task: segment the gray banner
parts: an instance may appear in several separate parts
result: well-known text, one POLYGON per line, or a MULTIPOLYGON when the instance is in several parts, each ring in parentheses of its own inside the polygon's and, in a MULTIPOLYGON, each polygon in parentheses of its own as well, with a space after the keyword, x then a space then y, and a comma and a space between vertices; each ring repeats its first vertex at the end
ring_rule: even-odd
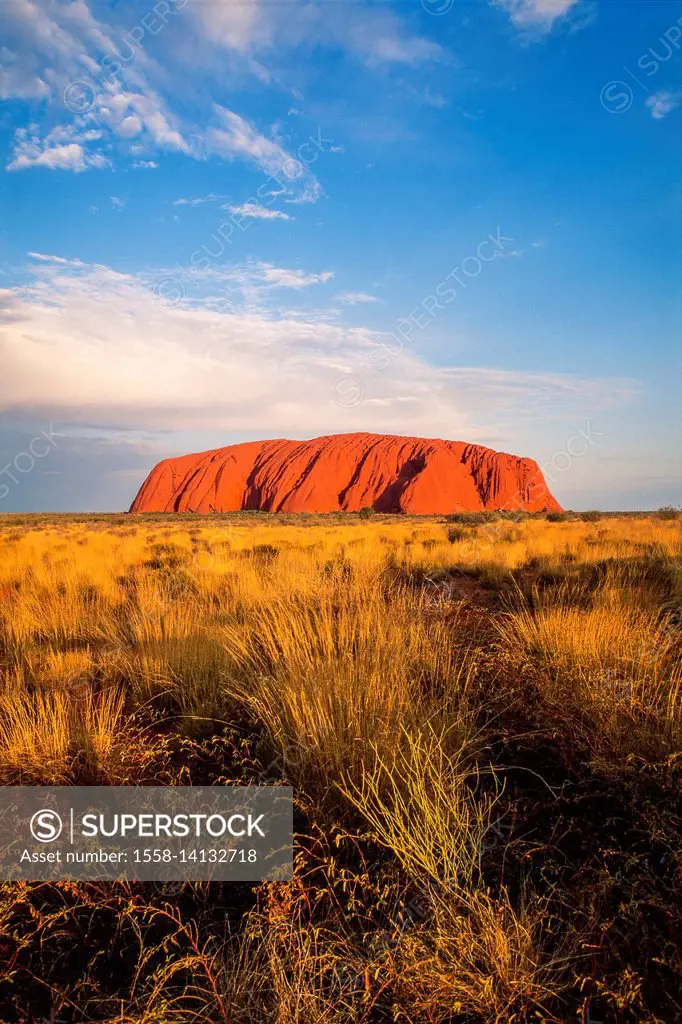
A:
POLYGON ((277 786, 219 787, 0 787, 0 880, 49 880, 231 881, 288 880, 292 877, 293 835, 293 789, 277 786))

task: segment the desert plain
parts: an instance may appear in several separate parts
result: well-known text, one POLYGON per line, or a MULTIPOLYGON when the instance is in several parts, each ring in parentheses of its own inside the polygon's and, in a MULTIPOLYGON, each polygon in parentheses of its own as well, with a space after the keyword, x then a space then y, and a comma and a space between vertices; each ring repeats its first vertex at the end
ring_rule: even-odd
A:
POLYGON ((4 1021, 117 1022, 121 1024, 337 1024, 541 1021, 668 1022, 682 1014, 677 936, 679 889, 679 781, 682 720, 680 619, 682 534, 676 509, 641 514, 481 512, 436 516, 388 516, 369 511, 323 515, 14 515, 0 518, 0 779, 4 785, 293 785, 295 794, 295 872, 288 883, 3 883, 0 887, 0 994, 4 1021))

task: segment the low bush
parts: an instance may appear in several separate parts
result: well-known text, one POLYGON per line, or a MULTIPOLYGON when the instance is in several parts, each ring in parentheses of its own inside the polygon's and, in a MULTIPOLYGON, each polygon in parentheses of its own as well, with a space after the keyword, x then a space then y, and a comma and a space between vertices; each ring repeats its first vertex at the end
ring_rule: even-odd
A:
POLYGON ((596 522, 602 520, 602 512, 595 510, 589 510, 581 513, 580 517, 583 522, 596 522))
POLYGON ((477 511, 473 512, 459 512, 450 514, 446 516, 446 521, 448 522, 466 525, 478 525, 494 521, 497 517, 497 513, 489 511, 477 511))

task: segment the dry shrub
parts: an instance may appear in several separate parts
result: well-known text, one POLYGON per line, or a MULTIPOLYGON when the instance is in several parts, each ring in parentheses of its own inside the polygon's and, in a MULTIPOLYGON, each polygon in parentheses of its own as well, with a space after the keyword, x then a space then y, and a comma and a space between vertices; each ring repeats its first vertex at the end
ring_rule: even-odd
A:
POLYGON ((117 652, 112 662, 116 667, 117 677, 127 682, 135 699, 142 702, 154 701, 165 709, 182 731, 201 731, 203 722, 208 728, 212 720, 221 717, 225 702, 222 690, 222 680, 229 663, 219 639, 204 630, 193 635, 169 636, 163 641, 151 641, 117 652))
POLYGON ((451 1013, 473 1014, 476 1020, 499 1022, 510 1020, 512 1010, 522 1006, 540 1009, 563 988, 563 964, 545 951, 543 926, 547 907, 538 903, 517 911, 504 887, 495 897, 483 886, 481 859, 494 808, 501 792, 495 784, 487 795, 475 791, 479 778, 467 759, 467 749, 448 753, 447 738, 429 728, 416 736, 408 736, 397 758, 390 765, 378 758, 373 770, 365 772, 358 783, 348 779, 344 793, 365 818, 375 839, 393 853, 413 886, 422 891, 423 922, 403 934, 398 944, 386 953, 382 967, 393 979, 399 1003, 417 1013, 416 1019, 437 1022, 451 1013))
POLYGON ((72 759, 71 742, 72 712, 70 695, 64 692, 31 694, 14 691, 0 696, 0 778, 5 785, 33 784, 64 785, 70 780, 72 759))
POLYGON ((0 782, 5 785, 58 785, 113 782, 119 783, 142 773, 150 761, 151 743, 143 744, 141 736, 124 719, 124 693, 114 688, 96 694, 89 691, 78 698, 68 691, 30 692, 15 689, 0 695, 0 782))
POLYGON ((311 922, 310 897, 301 879, 297 877, 292 883, 264 885, 264 906, 250 916, 238 953, 238 970, 228 969, 233 1021, 237 1024, 349 1024, 366 1019, 368 988, 365 982, 366 960, 339 918, 325 926, 311 922))
POLYGON ((510 663, 525 672, 558 717, 568 716, 578 724, 596 753, 615 755, 637 754, 654 758, 664 757, 679 750, 682 737, 682 667, 679 641, 673 617, 639 606, 609 578, 583 605, 575 603, 563 589, 552 592, 548 600, 535 593, 534 610, 520 601, 518 609, 505 616, 497 625, 500 650, 510 663))
POLYGON ((429 904, 430 914, 428 922, 408 933, 387 959, 386 967, 395 976, 398 1002, 417 1020, 438 1024, 456 1013, 477 1021, 499 1024, 536 1015, 536 1020, 555 1021, 550 1009, 566 986, 566 956, 551 956, 543 948, 546 940, 547 908, 540 903, 518 910, 513 907, 506 890, 494 895, 478 890, 465 901, 432 894, 429 904))
POLYGON ((243 706, 261 723, 275 752, 282 759, 289 777, 311 794, 332 796, 335 783, 346 771, 355 777, 374 756, 391 758, 400 742, 401 731, 439 716, 447 703, 453 731, 468 729, 467 691, 468 677, 456 658, 444 624, 433 617, 423 598, 401 590, 386 592, 378 585, 361 594, 349 589, 334 596, 322 594, 317 601, 299 600, 295 596, 255 610, 245 624, 228 628, 223 633, 226 651, 234 667, 231 681, 226 684, 228 695, 243 706))
POLYGON ((412 733, 402 726, 400 744, 395 737, 396 748, 390 758, 374 747, 375 758, 363 770, 359 779, 346 775, 341 784, 342 792, 367 821, 376 840, 392 852, 412 882, 419 887, 426 882, 458 892, 469 893, 478 883, 481 854, 496 796, 475 793, 477 775, 472 767, 470 751, 451 735, 438 732, 428 723, 412 733))

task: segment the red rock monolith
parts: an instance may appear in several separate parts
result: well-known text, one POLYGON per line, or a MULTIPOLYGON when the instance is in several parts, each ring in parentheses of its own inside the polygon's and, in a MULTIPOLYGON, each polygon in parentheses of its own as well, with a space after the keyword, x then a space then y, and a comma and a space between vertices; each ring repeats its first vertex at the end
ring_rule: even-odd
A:
POLYGON ((131 507, 130 512, 222 512, 250 510, 291 513, 353 511, 371 506, 376 512, 421 514, 484 510, 561 511, 561 507, 549 491, 536 461, 493 451, 482 446, 456 441, 364 433, 328 435, 303 442, 281 439, 242 443, 197 454, 167 459, 155 466, 141 487, 131 507))

